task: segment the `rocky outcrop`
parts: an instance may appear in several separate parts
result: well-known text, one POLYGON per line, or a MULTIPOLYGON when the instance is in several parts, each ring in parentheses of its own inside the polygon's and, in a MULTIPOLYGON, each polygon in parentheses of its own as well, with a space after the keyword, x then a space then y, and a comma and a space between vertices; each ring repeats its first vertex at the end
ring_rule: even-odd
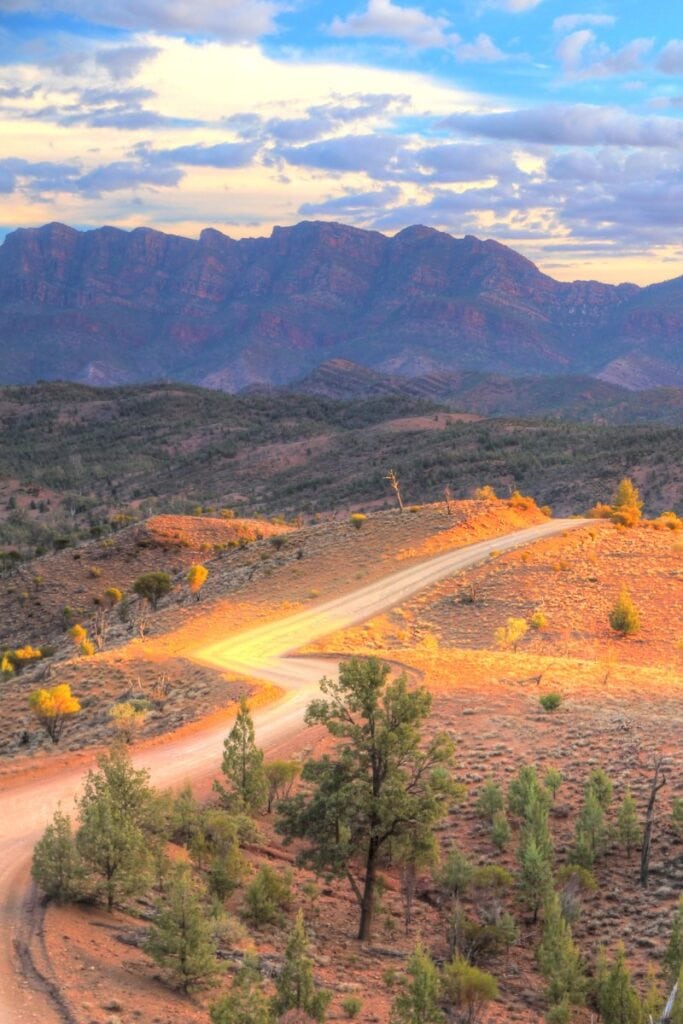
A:
POLYGON ((270 238, 234 240, 209 228, 196 241, 140 227, 130 232, 108 227, 82 233, 60 224, 11 232, 0 249, 0 384, 62 378, 105 384, 174 378, 234 391, 251 385, 292 383, 331 358, 345 359, 388 375, 423 377, 467 371, 521 375, 588 374, 636 387, 678 382, 683 371, 683 278, 645 289, 588 282, 561 283, 540 272, 529 260, 500 244, 467 236, 461 239, 418 225, 391 237, 334 223, 305 222, 290 228, 275 228, 270 238))

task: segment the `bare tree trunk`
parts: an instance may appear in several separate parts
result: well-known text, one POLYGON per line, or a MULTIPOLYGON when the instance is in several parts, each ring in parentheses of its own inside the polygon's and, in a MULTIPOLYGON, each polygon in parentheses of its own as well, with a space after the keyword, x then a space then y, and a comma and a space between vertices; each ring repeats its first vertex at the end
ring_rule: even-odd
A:
POLYGON ((660 1018, 659 1019, 658 1024, 665 1024, 665 1022, 669 1021, 672 1012, 678 989, 678 984, 676 982, 660 1018))
POLYGON ((399 481, 394 470, 390 470, 385 479, 388 480, 394 492, 401 512, 404 512, 404 506, 401 494, 399 481))
POLYGON ((666 783, 666 777, 663 773, 664 756, 658 755, 654 763, 654 774, 647 808, 641 853, 640 882, 641 887, 647 887, 649 875, 649 869, 652 835, 656 802, 658 792, 666 783))
POLYGON ((446 504, 447 514, 452 516, 452 508, 451 503, 453 499, 453 495, 451 487, 448 484, 444 489, 444 499, 446 504))

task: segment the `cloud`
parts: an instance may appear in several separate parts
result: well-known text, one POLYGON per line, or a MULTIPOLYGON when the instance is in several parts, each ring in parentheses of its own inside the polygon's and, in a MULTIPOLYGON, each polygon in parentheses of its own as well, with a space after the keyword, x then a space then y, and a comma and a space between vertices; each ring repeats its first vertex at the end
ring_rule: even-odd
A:
POLYGON ((99 50, 95 55, 95 63, 105 69, 114 80, 124 80, 135 76, 141 66, 158 54, 161 50, 157 47, 145 46, 125 46, 116 48, 99 50))
POLYGON ((577 14, 562 15, 553 20, 553 29, 557 32, 571 32, 582 26, 607 27, 614 25, 617 20, 616 16, 600 14, 577 14))
POLYGON ((363 13, 352 13, 345 20, 336 16, 327 30, 333 35, 339 37, 361 37, 376 36, 397 39, 417 49, 444 48, 459 41, 459 37, 449 31, 451 24, 445 17, 428 15, 420 7, 402 7, 389 0, 369 0, 367 8, 363 13))
POLYGON ((473 135, 547 145, 570 145, 593 146, 598 145, 679 148, 683 143, 683 122, 676 119, 659 116, 646 117, 632 114, 619 107, 604 107, 586 104, 568 105, 557 104, 534 108, 487 114, 453 114, 442 122, 442 126, 473 135))
POLYGON ((656 64, 657 68, 663 73, 672 75, 683 74, 683 40, 676 39, 669 41, 659 54, 656 64))
POLYGON ((226 142, 213 145, 205 145, 199 144, 183 146, 165 150, 152 151, 148 152, 149 160, 155 164, 177 164, 190 166, 220 168, 224 169, 242 167, 251 163, 258 149, 258 144, 251 142, 226 142))
POLYGON ((492 177, 510 177, 521 173, 511 155, 503 148, 497 145, 455 144, 445 144, 423 147, 413 153, 413 160, 425 170, 423 176, 431 181, 450 182, 471 182, 492 177))
POLYGON ((633 40, 618 51, 613 52, 606 46, 597 44, 595 35, 591 29, 579 29, 569 35, 560 42, 555 52, 567 76, 580 79, 599 78, 627 74, 641 69, 643 57, 652 49, 653 39, 640 38, 633 40), (588 60, 584 62, 586 55, 588 60))
POLYGON ((183 177, 183 172, 175 167, 159 166, 143 161, 117 161, 95 168, 71 182, 65 190, 79 193, 94 198, 109 192, 136 189, 142 186, 149 187, 170 187, 177 186, 183 177))
POLYGON ((487 6, 492 6, 514 14, 519 13, 524 13, 537 7, 544 0, 492 0, 487 6))
MULTIPOLYGON (((175 35, 217 38, 230 43, 252 42, 276 31, 276 19, 285 6, 274 0, 171 0, 117 0, 108 4, 98 0, 59 0, 58 6, 61 13, 68 14, 98 25, 137 31, 151 30, 175 35)), ((3 0, 3 10, 44 14, 54 13, 54 4, 49 0, 3 0)))
POLYGON ((77 178, 81 171, 76 165, 45 161, 32 162, 18 157, 10 157, 0 160, 0 192, 11 193, 23 185, 40 191, 45 190, 51 190, 57 185, 61 185, 77 178))
POLYGON ((497 62, 507 59, 506 54, 497 47, 488 35, 482 33, 477 36, 473 43, 460 43, 456 45, 455 50, 456 55, 461 61, 484 62, 497 62))
POLYGON ((587 47, 595 42, 595 35, 590 29, 584 29, 573 32, 560 42, 556 50, 556 55, 562 66, 565 73, 570 74, 577 71, 581 63, 584 51, 587 47))
POLYGON ((327 215, 349 217, 365 217, 394 203, 398 202, 401 197, 401 189, 397 186, 388 186, 382 189, 359 193, 348 193, 315 203, 308 202, 303 204, 299 207, 298 212, 301 216, 327 215))
POLYGON ((399 152, 403 147, 401 140, 395 136, 366 135, 348 136, 315 142, 299 147, 281 147, 276 153, 292 165, 313 167, 338 173, 343 172, 366 172, 370 177, 381 178, 389 175, 399 152))

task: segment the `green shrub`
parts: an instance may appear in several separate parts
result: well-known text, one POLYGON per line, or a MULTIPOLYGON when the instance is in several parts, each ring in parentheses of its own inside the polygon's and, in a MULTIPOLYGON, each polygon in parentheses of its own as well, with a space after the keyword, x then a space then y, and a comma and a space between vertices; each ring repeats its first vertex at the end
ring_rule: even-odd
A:
POLYGON ((276 923, 282 920, 283 914, 291 905, 291 872, 281 874, 264 864, 259 870, 257 874, 245 891, 245 905, 243 913, 246 919, 255 926, 276 923))
POLYGON ((362 1007, 362 1002, 358 997, 352 996, 348 996, 342 1000, 341 1006, 345 1016, 349 1019, 353 1019, 357 1017, 362 1007))
POLYGON ((626 636, 635 634, 640 629, 640 621, 639 614, 626 587, 622 587, 620 594, 612 610, 609 615, 609 622, 612 629, 626 636))
POLYGON ((539 703, 545 711, 550 712, 557 710, 562 703, 562 696, 556 692, 553 692, 543 695, 539 699, 539 703))

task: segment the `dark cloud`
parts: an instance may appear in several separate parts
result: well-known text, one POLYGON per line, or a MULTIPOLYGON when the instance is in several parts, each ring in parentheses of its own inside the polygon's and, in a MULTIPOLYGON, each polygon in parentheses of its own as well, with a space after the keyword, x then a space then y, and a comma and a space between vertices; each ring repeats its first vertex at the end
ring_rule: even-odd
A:
POLYGON ((137 73, 141 66, 160 52, 159 48, 147 46, 125 46, 121 47, 101 50, 95 54, 95 62, 100 66, 105 68, 114 80, 124 80, 132 77, 137 73))
POLYGON ((441 126, 468 134, 549 145, 599 145, 665 147, 680 147, 683 143, 683 122, 676 119, 659 116, 648 117, 631 114, 619 107, 602 107, 584 104, 564 106, 560 104, 492 114, 454 114, 443 121, 441 126))

